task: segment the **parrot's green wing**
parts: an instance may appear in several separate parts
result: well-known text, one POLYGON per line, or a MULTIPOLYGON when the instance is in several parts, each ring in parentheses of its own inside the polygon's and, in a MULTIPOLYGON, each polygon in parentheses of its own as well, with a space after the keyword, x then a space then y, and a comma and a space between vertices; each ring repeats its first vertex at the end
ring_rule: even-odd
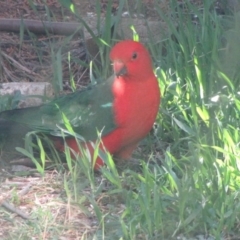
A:
POLYGON ((39 106, 5 111, 0 113, 0 145, 4 140, 7 145, 8 141, 12 142, 20 140, 22 141, 27 132, 31 131, 35 131, 55 136, 63 136, 63 131, 67 137, 69 131, 66 126, 66 122, 70 122, 71 127, 76 134, 87 141, 97 139, 99 131, 103 135, 104 135, 112 131, 116 127, 114 121, 114 115, 112 105, 113 101, 112 88, 114 77, 111 77, 105 82, 91 86, 84 90, 75 92, 55 99, 49 103, 39 106))

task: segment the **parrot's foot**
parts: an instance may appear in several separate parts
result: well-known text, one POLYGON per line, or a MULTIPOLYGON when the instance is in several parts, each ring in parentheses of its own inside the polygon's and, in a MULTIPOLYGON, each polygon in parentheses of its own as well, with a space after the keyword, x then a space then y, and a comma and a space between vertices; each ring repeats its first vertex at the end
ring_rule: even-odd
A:
POLYGON ((138 144, 131 144, 133 145, 129 145, 122 148, 115 154, 114 155, 119 158, 124 159, 130 159, 132 155, 132 153, 136 148, 138 144))

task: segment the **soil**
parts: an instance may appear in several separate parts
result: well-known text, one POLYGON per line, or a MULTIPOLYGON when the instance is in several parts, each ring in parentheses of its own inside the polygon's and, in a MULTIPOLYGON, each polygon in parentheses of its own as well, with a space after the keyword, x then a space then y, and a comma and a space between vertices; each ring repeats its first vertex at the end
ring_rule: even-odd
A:
MULTIPOLYGON (((1 55, 0 78, 0 82, 24 82, 47 81, 51 82, 54 78, 53 56, 66 39, 62 35, 30 34, 22 34, 17 33, 0 31, 0 48, 3 54, 1 55), (24 69, 29 69, 28 74, 24 69), (10 59, 15 59, 15 63, 10 59), (30 75, 30 72, 35 73, 30 75)), ((64 22, 77 22, 79 21, 75 15, 60 4, 58 0, 39 0, 35 1, 21 0, 0 0, 0 18, 7 18, 14 19, 19 18, 36 20, 64 22)), ((65 48, 63 48, 62 57, 63 85, 65 90, 69 90, 69 78, 70 80, 69 65, 67 59, 69 50, 76 58, 86 61, 88 57, 81 39, 74 37, 69 42, 65 48)), ((142 1, 129 1, 125 6, 124 12, 134 17, 143 17, 152 20, 156 20, 158 16, 156 9, 154 0, 144 0, 142 1)), ((102 17, 106 13, 108 0, 103 0, 99 1, 100 5, 96 5, 96 0, 85 1, 87 0, 74 0, 75 6, 75 12, 82 17, 86 17, 96 13, 96 9, 100 6, 102 17)), ((89 82, 87 74, 83 74, 86 69, 78 65, 75 61, 71 61, 71 70, 76 83, 77 89, 87 85, 89 82)), ((169 8, 169 0, 164 0, 157 3, 164 12, 167 12, 169 8)), ((118 10, 119 1, 114 0, 112 4, 112 9, 113 15, 118 10)), ((201 7, 203 1, 199 0, 192 0, 197 6, 201 7)), ((179 5, 182 6, 184 1, 178 0, 179 5)), ((215 7, 220 4, 216 1, 215 7)))

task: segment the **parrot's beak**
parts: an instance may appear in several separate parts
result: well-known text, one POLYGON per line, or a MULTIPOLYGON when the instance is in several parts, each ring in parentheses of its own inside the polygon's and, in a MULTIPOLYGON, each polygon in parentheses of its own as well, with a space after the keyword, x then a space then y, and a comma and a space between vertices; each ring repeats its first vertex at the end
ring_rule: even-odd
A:
POLYGON ((125 65, 122 61, 118 60, 115 60, 113 63, 113 68, 114 72, 117 77, 127 74, 127 69, 125 65))

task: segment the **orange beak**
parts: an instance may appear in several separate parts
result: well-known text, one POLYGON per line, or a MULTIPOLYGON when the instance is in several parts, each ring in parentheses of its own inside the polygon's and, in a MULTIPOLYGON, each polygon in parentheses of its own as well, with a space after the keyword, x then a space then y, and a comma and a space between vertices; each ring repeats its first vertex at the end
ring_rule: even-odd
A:
POLYGON ((117 77, 127 74, 127 69, 123 62, 119 60, 115 60, 113 63, 113 68, 114 72, 117 77))

